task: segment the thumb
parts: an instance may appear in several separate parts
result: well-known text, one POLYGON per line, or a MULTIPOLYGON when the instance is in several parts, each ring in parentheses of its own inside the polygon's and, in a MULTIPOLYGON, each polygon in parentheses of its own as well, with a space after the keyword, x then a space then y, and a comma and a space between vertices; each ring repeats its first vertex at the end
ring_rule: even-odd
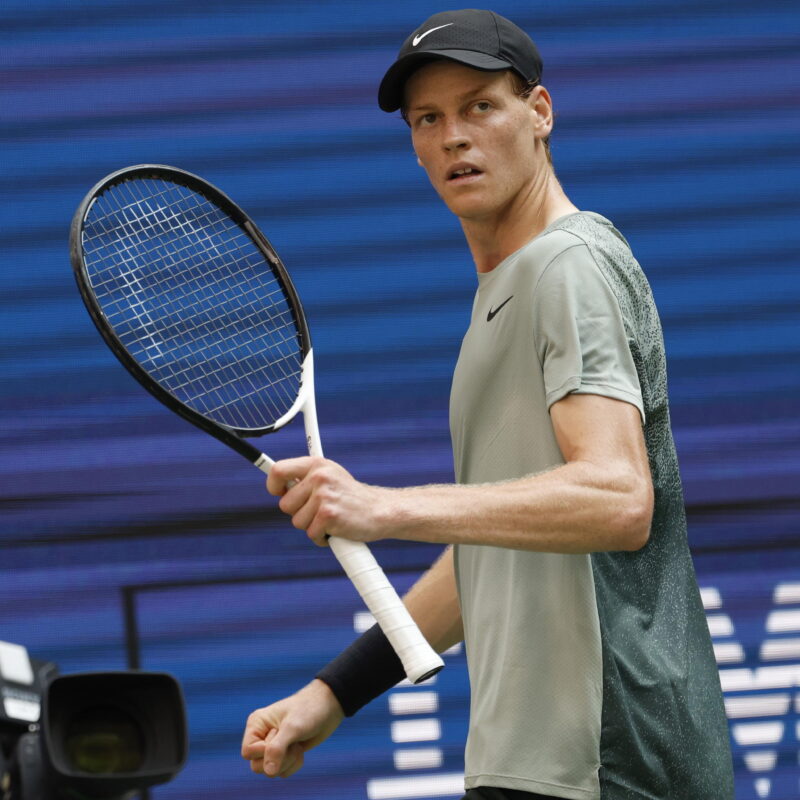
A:
POLYGON ((264 741, 256 741, 242 745, 242 757, 248 760, 261 759, 263 758, 264 745, 264 741))

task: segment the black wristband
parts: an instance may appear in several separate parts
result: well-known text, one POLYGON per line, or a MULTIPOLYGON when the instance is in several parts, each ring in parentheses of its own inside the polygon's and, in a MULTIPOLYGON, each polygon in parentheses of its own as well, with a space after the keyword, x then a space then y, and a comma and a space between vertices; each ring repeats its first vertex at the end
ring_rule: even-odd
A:
POLYGON ((375 698, 395 685, 405 677, 405 671, 399 658, 378 625, 376 624, 357 639, 338 656, 319 671, 315 677, 326 683, 333 692, 348 717, 352 716, 361 708, 375 698))

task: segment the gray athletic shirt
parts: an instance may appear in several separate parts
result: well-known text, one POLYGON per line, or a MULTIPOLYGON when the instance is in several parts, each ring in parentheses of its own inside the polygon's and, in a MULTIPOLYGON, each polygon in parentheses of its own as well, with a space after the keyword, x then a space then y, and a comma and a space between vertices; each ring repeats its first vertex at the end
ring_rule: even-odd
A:
POLYGON ((602 216, 582 211, 560 219, 489 273, 478 275, 479 287, 453 379, 450 420, 457 481, 464 483, 496 482, 540 472, 564 463, 549 414, 550 406, 570 393, 603 395, 633 404, 640 411, 655 490, 655 508, 649 543, 639 551, 567 555, 468 545, 455 547, 456 574, 463 618, 471 688, 470 728, 466 750, 466 787, 496 786, 567 798, 615 800, 731 800, 733 788, 727 726, 716 665, 688 548, 682 491, 668 414, 665 358, 660 324, 649 285, 622 235, 602 216))

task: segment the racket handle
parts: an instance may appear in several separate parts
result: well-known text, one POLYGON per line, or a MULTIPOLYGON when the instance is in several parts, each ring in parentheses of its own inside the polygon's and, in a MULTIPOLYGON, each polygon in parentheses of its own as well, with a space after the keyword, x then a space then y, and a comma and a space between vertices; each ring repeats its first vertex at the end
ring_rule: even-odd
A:
POLYGON ((400 659, 410 682, 416 684, 436 674, 442 669, 444 662, 426 640, 366 544, 330 536, 329 545, 361 597, 400 659))
MULTIPOLYGON (((352 541, 337 537, 329 537, 329 546, 400 659, 409 681, 416 685, 437 673, 444 667, 444 662, 426 640, 370 550, 364 543, 352 541)), ((274 463, 268 456, 263 455, 254 464, 266 474, 274 463)))

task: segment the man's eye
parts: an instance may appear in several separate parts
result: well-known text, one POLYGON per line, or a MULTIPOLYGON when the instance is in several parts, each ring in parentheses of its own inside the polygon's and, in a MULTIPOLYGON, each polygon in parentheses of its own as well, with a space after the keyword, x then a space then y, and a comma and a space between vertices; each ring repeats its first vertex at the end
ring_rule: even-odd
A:
POLYGON ((479 101, 474 104, 475 110, 481 113, 484 113, 491 109, 491 104, 487 101, 479 101))
POLYGON ((436 114, 432 113, 428 113, 421 116, 418 122, 423 125, 430 125, 434 123, 436 119, 436 114))

